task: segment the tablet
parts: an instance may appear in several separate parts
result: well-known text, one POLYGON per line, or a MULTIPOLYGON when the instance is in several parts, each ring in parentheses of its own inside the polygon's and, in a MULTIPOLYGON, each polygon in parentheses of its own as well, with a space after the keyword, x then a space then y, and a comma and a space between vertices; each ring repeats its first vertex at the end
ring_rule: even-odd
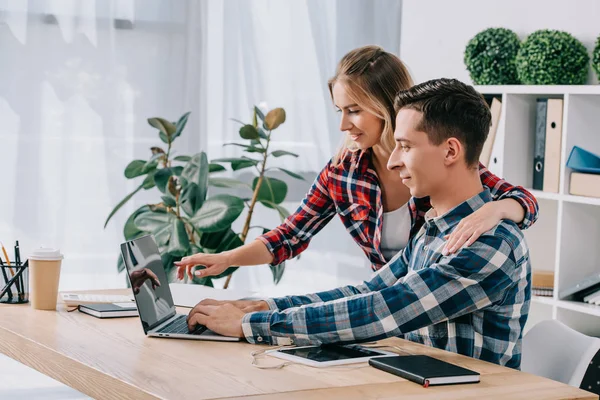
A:
POLYGON ((397 355, 396 353, 388 352, 382 350, 369 348, 358 345, 330 345, 310 346, 281 349, 269 352, 269 355, 290 361, 316 367, 326 367, 356 363, 367 362, 370 358, 397 355))

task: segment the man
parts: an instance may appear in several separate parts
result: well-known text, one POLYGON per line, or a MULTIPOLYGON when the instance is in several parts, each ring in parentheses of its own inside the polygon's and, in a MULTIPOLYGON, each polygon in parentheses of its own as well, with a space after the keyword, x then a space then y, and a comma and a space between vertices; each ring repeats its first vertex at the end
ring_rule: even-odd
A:
POLYGON ((451 255, 443 254, 445 238, 461 220, 492 200, 489 191, 483 189, 478 173, 478 160, 490 126, 490 111, 482 96, 471 87, 456 80, 438 79, 418 85, 399 94, 395 105, 397 113, 395 135, 396 144, 387 168, 397 171, 415 198, 429 196, 433 208, 428 212, 425 225, 401 252, 367 282, 357 286, 348 286, 316 294, 255 301, 242 301, 227 303, 205 300, 195 307, 188 318, 189 327, 201 324, 218 333, 246 338, 251 343, 284 344, 286 339, 298 345, 338 342, 359 342, 401 335, 406 339, 514 368, 520 368, 522 332, 528 315, 530 299, 530 266, 528 249, 521 232, 513 222, 503 221, 472 244, 451 255))

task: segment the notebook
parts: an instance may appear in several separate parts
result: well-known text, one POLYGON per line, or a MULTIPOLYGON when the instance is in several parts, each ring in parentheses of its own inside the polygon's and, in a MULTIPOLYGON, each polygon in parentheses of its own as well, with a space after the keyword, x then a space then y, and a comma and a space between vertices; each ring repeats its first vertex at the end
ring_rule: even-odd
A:
POLYGON ((480 381, 480 374, 476 372, 424 355, 412 355, 408 356, 394 356, 369 359, 369 364, 374 367, 420 384, 424 386, 470 383, 476 383, 480 381))
POLYGON ((96 304, 83 304, 78 307, 79 311, 99 318, 133 317, 138 315, 138 311, 135 303, 98 303, 96 304))

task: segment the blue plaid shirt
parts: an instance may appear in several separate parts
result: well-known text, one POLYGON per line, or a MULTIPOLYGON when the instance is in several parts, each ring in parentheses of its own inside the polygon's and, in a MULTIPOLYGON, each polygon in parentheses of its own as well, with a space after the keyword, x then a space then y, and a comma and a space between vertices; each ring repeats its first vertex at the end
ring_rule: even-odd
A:
POLYGON ((243 317, 242 326, 245 337, 251 343, 282 344, 281 338, 289 338, 297 345, 378 340, 388 337, 403 335, 405 339, 517 369, 520 367, 522 333, 529 310, 531 291, 531 272, 528 249, 521 231, 512 221, 502 221, 493 229, 485 233, 473 244, 447 256, 441 254, 445 241, 444 236, 450 233, 461 220, 492 200, 487 189, 441 216, 435 218, 433 209, 426 217, 426 223, 406 247, 368 281, 356 286, 348 286, 310 295, 267 299, 271 311, 250 313, 243 317))

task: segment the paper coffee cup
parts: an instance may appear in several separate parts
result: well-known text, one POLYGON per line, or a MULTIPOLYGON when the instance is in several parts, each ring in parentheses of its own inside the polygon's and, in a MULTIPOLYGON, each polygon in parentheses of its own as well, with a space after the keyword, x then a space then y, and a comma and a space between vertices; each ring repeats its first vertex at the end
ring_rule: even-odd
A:
POLYGON ((40 310, 56 310, 61 265, 63 256, 58 249, 48 248, 43 247, 33 251, 29 257, 30 301, 33 308, 40 310))

